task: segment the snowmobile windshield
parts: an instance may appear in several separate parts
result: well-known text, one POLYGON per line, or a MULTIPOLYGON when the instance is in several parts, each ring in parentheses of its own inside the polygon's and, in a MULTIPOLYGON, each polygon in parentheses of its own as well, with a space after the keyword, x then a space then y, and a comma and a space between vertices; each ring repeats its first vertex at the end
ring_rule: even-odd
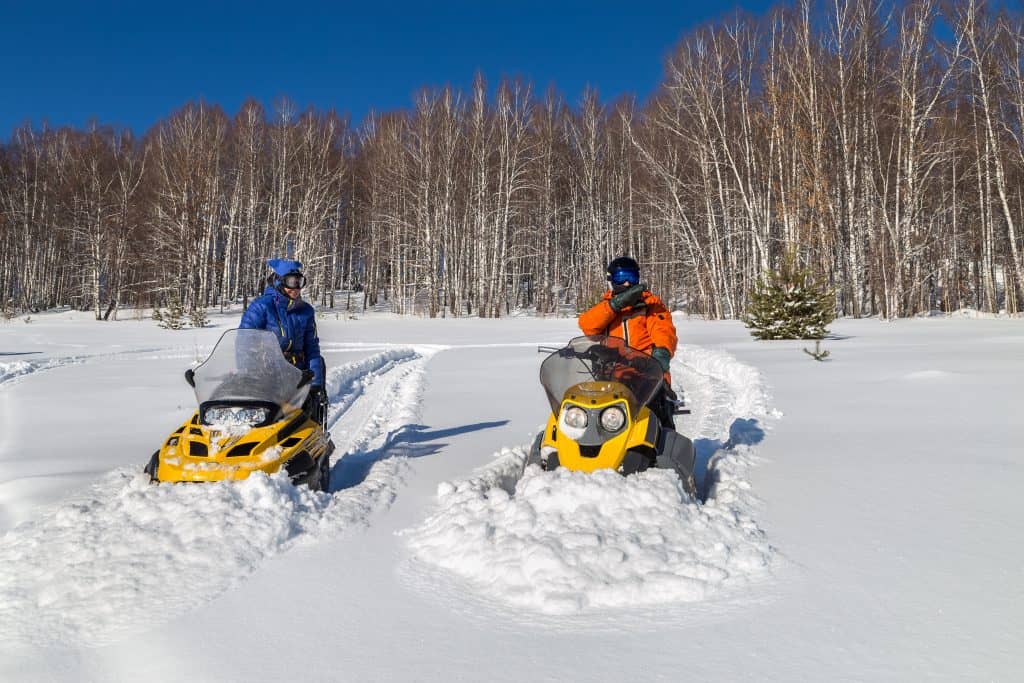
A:
POLYGON ((194 370, 194 384, 196 397, 200 406, 212 401, 222 405, 232 404, 272 403, 286 412, 301 405, 309 391, 308 385, 298 386, 303 376, 302 371, 290 364, 285 358, 273 332, 260 329, 234 329, 224 333, 208 358, 194 370))
POLYGON ((550 354, 541 365, 540 378, 553 412, 557 415, 568 390, 583 382, 598 382, 617 383, 626 387, 635 399, 634 410, 648 402, 658 390, 663 380, 663 374, 660 363, 648 355, 627 345, 622 338, 605 336, 586 336, 573 339, 564 347, 550 354))

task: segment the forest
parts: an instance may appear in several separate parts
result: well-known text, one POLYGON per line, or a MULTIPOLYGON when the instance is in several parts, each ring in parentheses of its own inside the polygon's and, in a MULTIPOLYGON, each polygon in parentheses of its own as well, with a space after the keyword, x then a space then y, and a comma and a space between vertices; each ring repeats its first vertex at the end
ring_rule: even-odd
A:
POLYGON ((683 36, 667 57, 658 90, 643 102, 631 97, 605 103, 594 90, 569 103, 556 87, 541 93, 524 80, 477 78, 468 90, 428 87, 415 94, 406 110, 374 113, 356 126, 341 112, 306 109, 283 98, 267 108, 252 100, 231 115, 213 102, 189 102, 145 131, 119 130, 97 121, 83 129, 22 125, 0 147, 0 304, 7 315, 68 305, 104 318, 119 307, 180 305, 186 311, 240 303, 262 292, 267 258, 288 255, 304 262, 310 285, 303 297, 323 307, 343 306, 348 292, 362 292, 361 304, 425 316, 501 316, 520 309, 546 316, 585 307, 605 289, 604 263, 625 253, 639 260, 650 287, 673 308, 712 318, 740 317, 758 280, 791 257, 831 286, 840 315, 897 318, 938 310, 1021 311, 1024 261, 1024 30, 1022 15, 978 1, 802 0, 757 17, 733 13, 683 36))

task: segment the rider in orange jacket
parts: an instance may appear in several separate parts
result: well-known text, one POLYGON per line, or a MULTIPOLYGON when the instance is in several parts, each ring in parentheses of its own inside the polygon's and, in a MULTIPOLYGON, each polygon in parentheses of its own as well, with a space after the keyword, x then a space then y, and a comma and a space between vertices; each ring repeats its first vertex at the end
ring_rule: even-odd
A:
POLYGON ((646 285, 640 282, 640 269, 638 263, 630 257, 619 257, 610 262, 606 270, 610 288, 599 302, 579 316, 578 323, 584 335, 607 335, 623 338, 629 346, 648 353, 660 363, 665 374, 665 382, 662 390, 652 398, 649 406, 665 427, 674 428, 673 411, 669 399, 674 399, 675 395, 671 388, 670 361, 677 349, 677 336, 670 312, 658 297, 646 289, 646 285))

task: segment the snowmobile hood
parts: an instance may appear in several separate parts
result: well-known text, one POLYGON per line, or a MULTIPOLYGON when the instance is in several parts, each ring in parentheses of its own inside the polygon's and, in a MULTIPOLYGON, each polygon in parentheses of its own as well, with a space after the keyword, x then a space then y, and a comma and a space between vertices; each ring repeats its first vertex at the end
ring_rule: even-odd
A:
POLYGON ((233 430, 200 424, 199 411, 166 439, 147 469, 153 479, 160 482, 209 482, 244 479, 253 472, 260 471, 270 474, 285 468, 296 483, 307 483, 316 477, 323 458, 328 457, 334 446, 321 427, 301 410, 296 410, 268 426, 233 430))

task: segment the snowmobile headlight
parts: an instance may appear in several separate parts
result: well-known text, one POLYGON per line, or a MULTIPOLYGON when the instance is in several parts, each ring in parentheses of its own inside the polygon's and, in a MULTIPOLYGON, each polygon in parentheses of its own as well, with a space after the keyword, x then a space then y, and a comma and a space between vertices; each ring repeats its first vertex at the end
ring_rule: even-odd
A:
POLYGON ((251 426, 259 424, 267 420, 269 416, 269 410, 266 408, 248 408, 243 410, 240 419, 251 426))
POLYGON ((615 406, 607 408, 600 413, 600 423, 602 428, 606 431, 611 432, 615 432, 621 429, 625 423, 626 419, 625 413, 621 407, 615 406))
POLYGON ((588 416, 586 411, 579 407, 575 406, 565 407, 563 418, 564 423, 569 427, 578 429, 582 429, 586 427, 588 423, 588 416))
POLYGON ((269 409, 262 407, 213 407, 206 410, 203 421, 208 425, 214 425, 231 427, 236 426, 253 426, 264 422, 269 416, 269 409))

